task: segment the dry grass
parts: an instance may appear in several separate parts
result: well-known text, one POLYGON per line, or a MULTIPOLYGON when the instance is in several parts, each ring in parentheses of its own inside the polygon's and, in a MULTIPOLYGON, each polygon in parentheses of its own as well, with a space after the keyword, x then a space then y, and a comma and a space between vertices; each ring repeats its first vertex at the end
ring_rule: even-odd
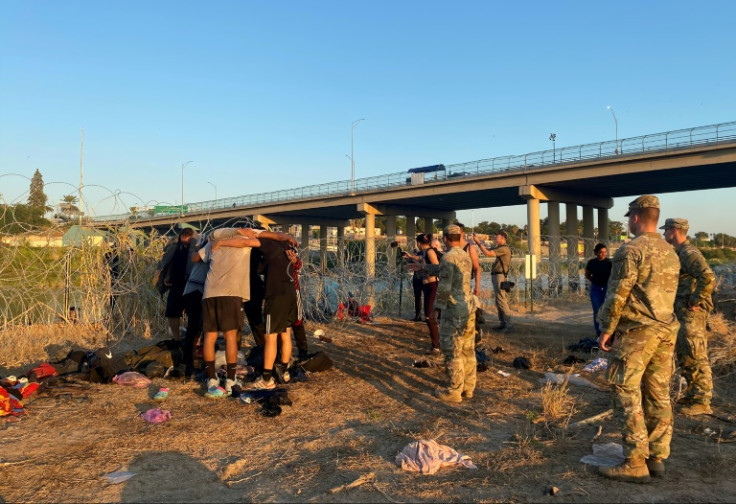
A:
POLYGON ((542 409, 545 419, 556 422, 562 419, 566 419, 568 423, 570 418, 575 412, 575 402, 569 393, 569 383, 566 381, 560 385, 556 385, 548 382, 544 387, 542 391, 542 409))
MULTIPOLYGON (((564 428, 571 415, 574 422, 608 409, 608 392, 572 385, 540 387, 544 368, 520 371, 510 366, 514 357, 531 353, 540 366, 563 360, 567 353, 559 344, 563 337, 575 343, 590 324, 540 323, 553 312, 535 311, 534 318, 517 318, 517 333, 489 336, 491 346, 502 345, 508 351, 493 355, 490 371, 479 374, 475 398, 457 406, 444 404, 432 397, 432 390, 447 380, 443 367, 415 369, 411 364, 427 346, 426 326, 395 319, 378 319, 375 325, 321 326, 334 341, 330 345, 310 338, 311 350, 325 349, 336 363, 331 371, 312 375, 309 381, 288 386, 293 405, 276 418, 263 418, 257 404, 243 405, 233 400, 207 401, 198 384, 155 379, 149 390, 131 389, 110 385, 93 385, 72 395, 37 396, 27 404, 28 414, 16 423, 0 423, 0 498, 4 501, 159 502, 469 502, 548 501, 542 490, 551 484, 560 487, 560 500, 611 501, 646 501, 652 499, 651 488, 626 486, 602 479, 577 461, 587 452, 598 425, 568 433, 564 428), (402 471, 393 464, 396 453, 416 439, 434 439, 469 456, 479 470, 447 468, 430 477, 402 471), (172 421, 156 426, 143 423, 138 414, 157 405, 172 411, 172 421), (127 469, 137 475, 120 485, 107 484, 101 475, 127 469), (372 472, 376 476, 370 483, 332 494, 327 493, 372 472), (165 384, 171 389, 171 396, 161 405, 150 400, 158 386, 165 384), (546 422, 532 423, 540 414, 546 422)), ((734 501, 736 494, 730 472, 736 461, 736 444, 720 443, 696 434, 689 422, 678 417, 670 472, 676 480, 699 492, 701 501, 734 501)), ((736 397, 736 377, 724 377, 718 384, 721 401, 732 402, 736 397)), ((682 485, 658 485, 659 500, 683 501, 682 485)), ((620 440, 610 419, 603 423, 605 442, 620 440)), ((696 422, 718 430, 717 419, 708 418, 696 422)), ((582 304, 577 315, 590 311, 582 304)))

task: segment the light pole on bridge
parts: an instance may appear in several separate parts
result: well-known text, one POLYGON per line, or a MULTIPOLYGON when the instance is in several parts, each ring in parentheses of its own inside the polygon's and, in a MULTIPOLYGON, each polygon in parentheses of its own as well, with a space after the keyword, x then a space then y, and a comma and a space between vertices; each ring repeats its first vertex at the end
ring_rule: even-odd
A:
POLYGON ((353 152, 354 144, 354 129, 358 123, 365 120, 366 119, 362 119, 362 118, 352 122, 351 127, 351 152, 350 156, 351 164, 351 194, 355 193, 355 173, 354 150, 353 152))
POLYGON ((557 162, 556 161, 555 148, 556 135, 555 133, 551 133, 549 139, 553 144, 553 163, 557 162))
POLYGON ((180 212, 180 216, 182 216, 184 212, 184 167, 189 164, 193 162, 194 161, 187 161, 187 162, 181 164, 181 199, 180 212))
POLYGON ((608 105, 606 109, 610 110, 614 120, 615 124, 615 152, 616 156, 619 152, 618 145, 618 134, 617 119, 614 111, 612 107, 613 106, 608 105))
POLYGON ((217 197, 217 187, 216 185, 209 181, 207 183, 212 186, 214 190, 215 200, 215 202, 218 198, 217 197))

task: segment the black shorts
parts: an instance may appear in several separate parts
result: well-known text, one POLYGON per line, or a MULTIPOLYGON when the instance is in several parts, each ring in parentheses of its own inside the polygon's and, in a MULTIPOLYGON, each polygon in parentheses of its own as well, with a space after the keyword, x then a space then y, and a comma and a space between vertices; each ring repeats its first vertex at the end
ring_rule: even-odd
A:
POLYGON ((183 296, 184 286, 179 287, 171 287, 168 292, 166 309, 165 314, 165 318, 179 318, 183 316, 184 306, 183 296))
POLYGON ((244 316, 242 308, 242 299, 239 297, 223 296, 204 299, 202 303, 203 317, 203 332, 210 332, 240 330, 244 323, 244 316))
POLYGON ((281 294, 266 298, 264 311, 266 323, 266 334, 283 333, 297 321, 297 303, 296 292, 295 290, 287 294, 281 294))

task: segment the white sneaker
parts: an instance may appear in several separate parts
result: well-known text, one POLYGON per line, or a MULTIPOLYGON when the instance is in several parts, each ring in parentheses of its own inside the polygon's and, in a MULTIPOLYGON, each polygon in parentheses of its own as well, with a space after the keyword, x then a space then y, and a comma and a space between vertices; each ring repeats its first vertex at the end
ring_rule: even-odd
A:
POLYGON ((227 393, 227 395, 231 395, 232 393, 232 388, 235 384, 236 386, 236 381, 234 380, 227 379, 226 382, 225 389, 227 393))
POLYGON ((219 379, 215 378, 210 378, 212 379, 208 379, 207 384, 207 389, 209 390, 218 387, 220 384, 219 379))
POLYGON ((269 390, 277 388, 275 382, 272 378, 266 382, 261 375, 248 389, 255 390, 269 390))

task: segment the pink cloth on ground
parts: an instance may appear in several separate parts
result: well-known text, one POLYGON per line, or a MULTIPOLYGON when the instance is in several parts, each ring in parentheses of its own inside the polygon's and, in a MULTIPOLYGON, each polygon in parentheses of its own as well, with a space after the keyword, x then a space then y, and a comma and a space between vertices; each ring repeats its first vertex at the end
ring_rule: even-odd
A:
POLYGON ((155 409, 150 409, 143 413, 141 415, 143 419, 150 423, 159 424, 171 419, 171 415, 170 411, 166 410, 162 410, 159 408, 153 408, 155 409))
POLYGON ((143 375, 139 373, 132 371, 128 371, 113 377, 113 382, 119 385, 130 386, 136 388, 143 388, 149 386, 151 383, 150 379, 143 375))
POLYGON ((441 467, 448 466, 461 465, 470 469, 477 469, 468 456, 459 453, 450 447, 445 445, 441 445, 433 440, 420 440, 411 443, 405 447, 396 457, 395 463, 405 470, 419 472, 423 474, 435 474, 441 467))

